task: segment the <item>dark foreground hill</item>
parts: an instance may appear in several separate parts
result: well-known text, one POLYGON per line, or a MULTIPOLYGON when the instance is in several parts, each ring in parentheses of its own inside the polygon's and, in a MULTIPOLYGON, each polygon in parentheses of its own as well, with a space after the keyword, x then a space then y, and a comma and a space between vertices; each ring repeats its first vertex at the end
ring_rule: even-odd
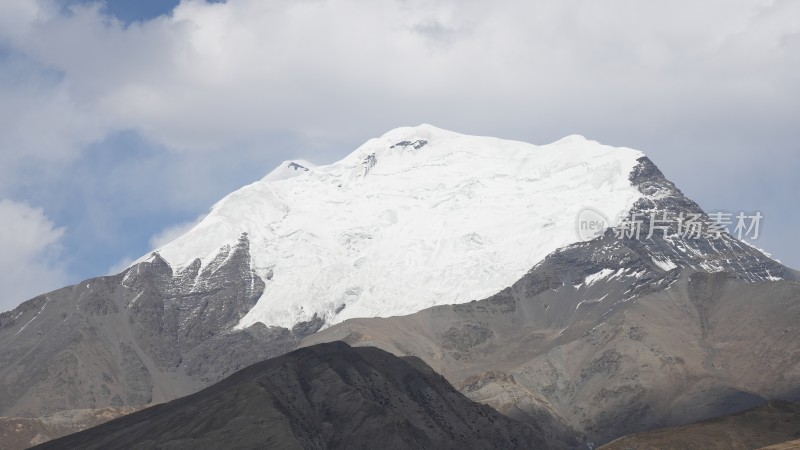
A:
POLYGON ((288 449, 383 448, 387 449, 426 448, 446 449, 549 448, 550 444, 543 441, 541 431, 508 418, 486 406, 470 401, 417 357, 399 358, 373 347, 352 348, 341 341, 309 347, 253 365, 198 393, 137 412, 101 425, 36 447, 42 449, 160 448, 164 449, 275 448, 288 449))

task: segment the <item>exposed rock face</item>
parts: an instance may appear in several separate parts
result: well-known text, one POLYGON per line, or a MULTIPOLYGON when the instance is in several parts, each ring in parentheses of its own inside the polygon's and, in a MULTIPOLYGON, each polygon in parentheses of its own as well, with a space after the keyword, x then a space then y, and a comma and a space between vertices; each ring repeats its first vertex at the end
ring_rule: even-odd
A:
POLYGON ((263 293, 264 283, 250 270, 249 241, 244 234, 236 247, 223 248, 207 268, 194 263, 177 273, 158 255, 115 276, 97 278, 37 297, 0 316, 0 414, 10 416, 40 416, 58 411, 113 406, 136 406, 168 400, 191 393, 248 365, 293 349, 298 338, 319 328, 319 324, 304 324, 297 332, 260 325, 237 331, 232 329, 263 293))
POLYGON ((659 170, 648 158, 642 157, 630 175, 630 180, 644 196, 636 202, 631 212, 641 219, 642 239, 626 238, 624 244, 643 257, 649 257, 652 264, 665 263, 675 266, 710 272, 726 271, 743 280, 758 281, 796 278, 796 273, 766 256, 760 251, 737 240, 727 233, 721 233, 717 239, 704 237, 708 234, 714 235, 707 227, 703 227, 698 239, 688 224, 693 217, 698 223, 708 223, 711 219, 696 203, 689 199, 670 181, 659 170), (649 233, 652 224, 654 238, 648 239, 642 238, 649 233), (684 224, 680 231, 677 224, 680 218, 684 224), (656 223, 651 224, 652 217, 656 217, 656 223), (670 237, 664 239, 664 232, 670 237))
POLYGON ((251 366, 208 388, 190 396, 144 410, 103 425, 41 445, 37 448, 67 448, 100 449, 112 447, 137 448, 248 448, 347 449, 356 448, 517 449, 548 448, 540 430, 508 418, 486 406, 470 401, 417 358, 399 358, 375 348, 353 348, 339 342, 306 348, 251 366))
POLYGON ((680 274, 668 288, 627 299, 626 293, 637 278, 623 277, 578 289, 569 284, 531 294, 533 273, 495 297, 463 305, 436 307, 413 315, 387 319, 354 319, 307 337, 305 344, 341 339, 353 345, 373 345, 400 355, 417 355, 475 401, 481 401, 513 417, 538 422, 558 435, 565 436, 570 425, 598 444, 625 434, 662 426, 680 425, 750 408, 769 399, 800 399, 800 283, 783 281, 747 283, 727 273, 698 273, 680 274), (478 332, 454 334, 452 330, 474 330, 478 332))
POLYGON ((800 399, 800 283, 785 281, 747 283, 728 273, 675 272, 670 286, 659 290, 647 289, 632 297, 631 289, 641 280, 629 274, 577 288, 571 284, 571 273, 545 263, 513 286, 491 298, 462 305, 437 307, 409 316, 386 319, 355 319, 334 326, 305 339, 307 344, 340 339, 352 344, 377 346, 399 355, 418 355, 472 399, 482 402, 521 420, 526 415, 560 433, 570 425, 586 436, 587 441, 602 443, 626 433, 672 425, 680 425, 746 409, 770 399, 800 399), (537 288, 543 280, 550 280, 553 286, 544 290, 537 288), (543 420, 543 412, 559 418, 556 422, 543 420))

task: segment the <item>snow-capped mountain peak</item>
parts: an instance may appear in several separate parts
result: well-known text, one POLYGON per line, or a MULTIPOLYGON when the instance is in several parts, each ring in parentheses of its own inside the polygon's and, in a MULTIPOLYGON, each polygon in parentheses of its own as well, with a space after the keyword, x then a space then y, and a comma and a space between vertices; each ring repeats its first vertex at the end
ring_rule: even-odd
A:
MULTIPOLYGON (((589 141, 587 138, 582 135, 577 134, 573 134, 564 137, 554 142, 553 144, 573 144, 582 142, 589 141)), ((596 141, 591 141, 594 142, 596 141)))
POLYGON ((609 147, 575 135, 544 146, 487 137, 469 136, 425 125, 395 129, 367 142, 337 163, 317 167, 305 161, 286 161, 264 178, 224 197, 194 229, 156 251, 176 270, 188 266, 196 259, 206 268, 225 245, 235 247, 246 232, 253 272, 266 283, 260 300, 239 323, 240 328, 257 322, 287 327, 317 317, 329 325, 353 317, 403 315, 434 305, 458 303, 483 298, 513 283, 550 252, 579 240, 574 223, 577 212, 589 205, 612 220, 631 207, 641 194, 628 178, 643 153, 630 149, 609 147))
POLYGON ((267 174, 261 181, 280 181, 298 176, 316 167, 315 164, 305 160, 297 159, 299 160, 288 160, 283 162, 277 167, 267 174))

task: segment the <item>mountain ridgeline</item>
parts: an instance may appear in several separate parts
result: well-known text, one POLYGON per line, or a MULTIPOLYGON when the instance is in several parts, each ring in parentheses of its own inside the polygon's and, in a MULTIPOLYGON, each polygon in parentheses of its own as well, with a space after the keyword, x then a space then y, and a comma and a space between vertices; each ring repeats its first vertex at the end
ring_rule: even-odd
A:
POLYGON ((156 253, 149 261, 137 264, 118 275, 93 279, 37 297, 0 316, 0 376, 5 381, 0 387, 0 411, 3 415, 37 416, 65 410, 118 406, 136 406, 168 400, 187 394, 253 363, 292 349, 300 337, 319 328, 319 324, 300 323, 292 329, 269 328, 261 324, 237 332, 231 329, 258 300, 265 283, 251 272, 247 236, 242 236, 236 246, 223 248, 209 265, 201 269, 199 262, 176 272, 156 253))
MULTIPOLYGON (((797 273, 729 234, 687 236, 679 232, 677 218, 693 216, 707 223, 709 216, 675 187, 642 152, 605 146, 575 136, 544 146, 462 135, 426 126, 396 129, 365 144, 343 160, 328 166, 287 162, 266 177, 226 197, 192 230, 116 275, 96 278, 36 297, 0 315, 0 415, 33 418, 74 410, 138 407, 182 399, 111 422, 102 431, 136 442, 216 442, 184 434, 175 417, 222 403, 254 433, 277 442, 304 447, 369 444, 370 431, 384 426, 417 440, 397 442, 400 447, 460 440, 474 419, 453 412, 462 401, 447 391, 450 384, 472 401, 486 404, 509 418, 491 416, 502 433, 474 446, 525 441, 552 448, 608 442, 625 434, 698 421, 738 412, 772 400, 800 400, 800 286, 797 273), (370 382, 398 388, 385 401, 414 398, 416 407, 389 411, 381 401, 365 428, 352 428, 356 441, 340 441, 329 424, 351 428, 350 417, 320 419, 337 395, 353 394, 353 414, 377 395, 370 382), (360 369, 335 369, 360 359, 400 366, 440 394, 435 430, 420 428, 420 399, 380 369, 372 379, 360 369), (604 233, 584 242, 575 233, 575 215, 582 207, 591 207, 611 218, 604 233), (670 225, 652 236, 618 236, 619 218, 635 214, 646 230, 652 217, 670 218, 670 225), (259 391, 264 375, 288 364, 317 390, 275 384, 268 393, 259 391), (266 400, 261 411, 249 402, 236 409, 230 399, 257 391, 266 400), (279 391, 287 389, 312 409, 287 409, 279 391), (377 350, 326 345, 333 341, 376 347, 402 358, 392 358, 377 350), (266 362, 262 361, 308 345, 314 349, 266 362), (293 359, 318 361, 300 371, 293 359), (252 414, 266 414, 269 424, 251 421, 252 414), (361 385, 341 374, 358 372, 361 385), (317 369, 340 374, 328 380, 317 369), (431 368, 446 378, 435 382, 431 368)), ((80 443, 103 442, 99 431, 85 432, 80 443)), ((229 436, 233 418, 211 434, 229 436)), ((489 410, 464 406, 485 419, 489 410)))

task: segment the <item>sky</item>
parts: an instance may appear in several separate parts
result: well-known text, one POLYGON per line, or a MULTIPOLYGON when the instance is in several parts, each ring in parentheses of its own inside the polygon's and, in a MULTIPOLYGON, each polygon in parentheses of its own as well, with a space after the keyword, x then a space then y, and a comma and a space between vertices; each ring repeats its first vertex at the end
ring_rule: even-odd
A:
POLYGON ((681 190, 709 211, 762 212, 760 235, 753 243, 791 267, 800 268, 798 193, 800 189, 800 2, 789 0, 630 1, 626 0, 505 0, 492 3, 472 0, 299 0, 157 1, 3 0, 0 4, 0 251, 0 312, 35 295, 91 277, 113 273, 184 231, 227 193, 260 178, 285 159, 305 158, 321 165, 338 160, 369 139, 396 127, 426 123, 468 134, 486 135, 545 144, 571 134, 644 151, 681 190))

